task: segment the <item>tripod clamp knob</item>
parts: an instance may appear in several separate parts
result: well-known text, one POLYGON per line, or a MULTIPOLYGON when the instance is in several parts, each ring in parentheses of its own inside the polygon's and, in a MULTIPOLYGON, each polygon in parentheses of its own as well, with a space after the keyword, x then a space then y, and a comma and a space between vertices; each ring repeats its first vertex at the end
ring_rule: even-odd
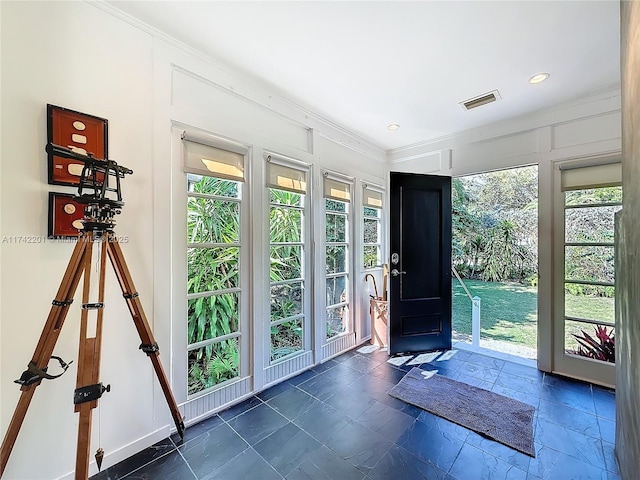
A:
POLYGON ((90 385, 78 388, 74 392, 74 404, 79 404, 96 400, 100 398, 104 392, 110 392, 110 385, 105 386, 101 383, 97 383, 99 384, 90 385))

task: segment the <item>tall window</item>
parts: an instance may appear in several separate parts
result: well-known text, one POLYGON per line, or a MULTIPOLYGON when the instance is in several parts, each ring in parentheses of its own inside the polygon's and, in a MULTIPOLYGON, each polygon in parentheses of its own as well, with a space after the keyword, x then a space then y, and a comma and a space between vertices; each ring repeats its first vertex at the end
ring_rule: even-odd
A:
POLYGON ((326 241, 326 338, 328 339, 350 330, 350 313, 349 309, 350 293, 350 283, 349 279, 350 269, 350 212, 351 190, 350 184, 337 180, 325 174, 324 183, 326 241))
POLYGON ((365 184, 363 190, 363 268, 368 269, 381 266, 382 262, 381 258, 382 234, 381 223, 382 201, 383 195, 381 191, 365 184))
POLYGON ((622 206, 622 188, 619 184, 619 163, 562 171, 562 187, 564 191, 564 219, 565 227, 564 250, 564 292, 565 352, 611 363, 615 362, 614 283, 614 215, 622 206), (611 176, 609 186, 607 180, 611 176))
POLYGON ((307 224, 307 170, 292 167, 269 155, 267 159, 267 172, 270 209, 270 272, 270 361, 274 362, 305 349, 307 338, 308 299, 306 295, 308 277, 307 272, 308 241, 307 224))
POLYGON ((196 394, 239 376, 241 343, 240 298, 242 294, 240 282, 241 234, 241 208, 244 173, 244 154, 185 140, 185 169, 188 187, 187 212, 187 255, 188 277, 187 288, 188 310, 188 394, 196 394))

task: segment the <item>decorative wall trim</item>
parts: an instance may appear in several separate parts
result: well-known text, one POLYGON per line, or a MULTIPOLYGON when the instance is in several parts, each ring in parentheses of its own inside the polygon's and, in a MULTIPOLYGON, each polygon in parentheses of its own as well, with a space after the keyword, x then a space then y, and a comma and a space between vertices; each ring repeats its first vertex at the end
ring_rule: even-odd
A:
MULTIPOLYGON (((233 112, 252 121, 245 127, 254 133, 272 138, 282 138, 287 139, 287 144, 300 151, 312 154, 312 130, 306 125, 290 117, 272 109, 215 81, 205 77, 193 71, 172 63, 171 68, 171 99, 172 107, 189 111, 203 109, 209 112, 211 118, 216 119, 222 123, 230 121, 228 112, 233 112)), ((236 123, 236 127, 242 126, 236 123)))
POLYGON ((265 385, 268 386, 302 371, 312 366, 313 366, 313 356, 312 352, 308 351, 302 354, 272 365, 264 369, 265 375, 265 385))
POLYGON ((355 333, 340 336, 323 345, 322 348, 322 360, 325 360, 334 357, 355 346, 356 344, 355 333))
POLYGON ((180 405, 180 409, 185 418, 185 424, 190 425, 211 415, 212 413, 221 409, 221 407, 235 403, 241 398, 252 393, 252 377, 245 377, 207 394, 192 399, 180 405))

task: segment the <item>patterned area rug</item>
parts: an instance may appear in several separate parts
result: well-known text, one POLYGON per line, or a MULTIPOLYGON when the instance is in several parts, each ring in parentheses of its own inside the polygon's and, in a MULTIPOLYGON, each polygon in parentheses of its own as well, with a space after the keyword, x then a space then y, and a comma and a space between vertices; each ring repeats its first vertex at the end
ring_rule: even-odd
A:
POLYGON ((533 435, 533 417, 535 408, 522 402, 476 387, 416 368, 414 368, 388 393, 392 396, 430 412, 535 458, 533 435))

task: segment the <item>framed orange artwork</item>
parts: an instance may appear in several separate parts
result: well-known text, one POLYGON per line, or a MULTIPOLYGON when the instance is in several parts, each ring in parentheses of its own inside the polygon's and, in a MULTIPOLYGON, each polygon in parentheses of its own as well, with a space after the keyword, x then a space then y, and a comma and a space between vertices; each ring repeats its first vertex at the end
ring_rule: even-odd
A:
MULTIPOLYGON (((108 120, 54 105, 47 104, 47 141, 70 149, 77 153, 84 154, 90 154, 95 157, 103 159, 108 158, 108 120)), ((48 184, 77 186, 84 166, 81 161, 59 157, 49 152, 48 157, 48 184)))
POLYGON ((77 237, 83 226, 82 219, 84 216, 84 205, 76 201, 74 195, 54 192, 49 192, 49 199, 48 224, 48 238, 77 237))

